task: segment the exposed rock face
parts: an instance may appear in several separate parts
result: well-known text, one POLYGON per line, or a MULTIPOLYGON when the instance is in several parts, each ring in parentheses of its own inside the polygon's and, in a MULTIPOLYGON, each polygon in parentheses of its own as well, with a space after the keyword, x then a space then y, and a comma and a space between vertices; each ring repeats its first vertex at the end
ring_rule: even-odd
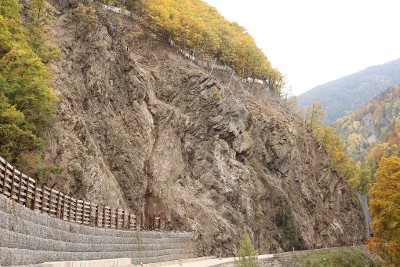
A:
POLYGON ((260 252, 282 251, 286 243, 282 228, 285 198, 290 204, 302 248, 334 246, 361 242, 364 232, 362 213, 355 195, 350 192, 346 184, 333 170, 324 152, 316 143, 305 127, 282 110, 267 97, 254 96, 236 84, 228 87, 223 78, 214 77, 177 55, 171 47, 145 34, 141 35, 142 28, 128 19, 121 25, 113 14, 98 11, 98 20, 89 26, 74 17, 74 4, 64 7, 51 31, 54 42, 65 53, 65 59, 52 65, 54 72, 54 87, 59 97, 59 107, 54 129, 47 138, 48 142, 47 160, 61 167, 63 180, 58 182, 62 190, 81 195, 91 201, 129 207, 133 209, 168 213, 174 229, 193 229, 199 241, 199 254, 223 251, 227 254, 235 253, 241 235, 246 231, 252 234, 260 252))

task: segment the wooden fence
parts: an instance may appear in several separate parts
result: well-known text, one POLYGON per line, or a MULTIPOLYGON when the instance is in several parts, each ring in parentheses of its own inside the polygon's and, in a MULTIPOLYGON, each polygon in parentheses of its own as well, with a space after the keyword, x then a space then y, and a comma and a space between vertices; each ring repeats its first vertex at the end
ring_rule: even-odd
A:
POLYGON ((22 173, 16 169, 0 156, 0 193, 6 196, 12 200, 33 210, 38 210, 42 213, 46 213, 50 216, 67 221, 94 227, 98 227, 131 230, 163 230, 167 228, 168 222, 166 215, 160 215, 141 213, 135 213, 119 208, 112 208, 105 205, 96 204, 83 200, 77 199, 56 190, 48 187, 44 184, 40 184, 34 179, 22 173))

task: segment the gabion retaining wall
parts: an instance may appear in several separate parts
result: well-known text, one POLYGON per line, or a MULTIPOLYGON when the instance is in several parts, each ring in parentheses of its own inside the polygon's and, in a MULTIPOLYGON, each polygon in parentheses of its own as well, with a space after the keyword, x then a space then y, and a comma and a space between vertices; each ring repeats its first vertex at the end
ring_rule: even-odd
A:
POLYGON ((0 195, 0 266, 23 265, 35 265, 45 262, 105 259, 118 258, 132 258, 135 265, 141 261, 147 263, 152 262, 169 261, 184 258, 197 257, 193 233, 187 232, 152 232, 124 231, 84 226, 66 222, 26 208, 10 200, 4 196, 0 195))

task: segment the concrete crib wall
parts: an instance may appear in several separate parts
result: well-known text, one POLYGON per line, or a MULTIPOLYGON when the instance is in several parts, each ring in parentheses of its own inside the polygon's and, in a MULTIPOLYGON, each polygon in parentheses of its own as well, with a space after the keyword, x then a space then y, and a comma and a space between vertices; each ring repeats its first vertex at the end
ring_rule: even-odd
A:
POLYGON ((0 194, 0 266, 37 265, 44 262, 86 260, 121 258, 132 258, 133 265, 142 261, 146 263, 175 260, 182 258, 188 258, 197 256, 193 232, 148 232, 126 231, 89 227, 66 222, 26 208, 10 200, 4 196, 0 194))

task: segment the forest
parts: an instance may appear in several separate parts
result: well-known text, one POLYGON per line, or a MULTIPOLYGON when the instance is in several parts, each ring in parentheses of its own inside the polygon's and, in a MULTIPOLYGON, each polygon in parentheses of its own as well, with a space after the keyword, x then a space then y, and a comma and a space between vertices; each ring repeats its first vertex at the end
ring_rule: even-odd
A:
POLYGON ((352 181, 353 188, 363 194, 369 194, 369 207, 372 218, 373 237, 368 240, 368 245, 370 249, 383 257, 387 262, 398 266, 400 262, 400 229, 399 225, 400 219, 400 134, 400 86, 397 85, 381 93, 362 108, 338 120, 334 124, 335 130, 345 141, 347 153, 356 163, 358 174, 352 181))
POLYGON ((344 140, 346 148, 347 155, 354 160, 361 169, 363 174, 358 186, 360 191, 366 193, 374 179, 374 175, 378 167, 378 163, 383 156, 387 157, 400 154, 400 144, 399 140, 400 128, 400 86, 395 86, 380 94, 362 108, 336 121, 333 125, 338 135, 344 140))
POLYGON ((315 99, 313 105, 307 108, 305 123, 311 128, 314 135, 326 151, 339 175, 346 179, 353 190, 369 197, 369 207, 372 218, 372 225, 373 237, 368 240, 368 247, 382 257, 388 263, 398 265, 400 261, 400 180, 400 86, 395 86, 380 94, 364 107, 336 121, 333 127, 325 126, 322 119, 325 113, 319 101, 315 99))
POLYGON ((0 4, 0 154, 8 161, 24 169, 31 167, 37 168, 45 143, 43 136, 44 132, 51 126, 51 120, 55 110, 56 95, 50 86, 51 78, 49 69, 45 63, 58 57, 60 53, 54 48, 43 45, 46 38, 43 28, 47 20, 45 2, 41 0, 33 0, 27 15, 27 21, 23 24, 21 17, 21 5, 18 0, 2 0, 0 4))

